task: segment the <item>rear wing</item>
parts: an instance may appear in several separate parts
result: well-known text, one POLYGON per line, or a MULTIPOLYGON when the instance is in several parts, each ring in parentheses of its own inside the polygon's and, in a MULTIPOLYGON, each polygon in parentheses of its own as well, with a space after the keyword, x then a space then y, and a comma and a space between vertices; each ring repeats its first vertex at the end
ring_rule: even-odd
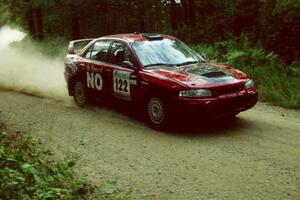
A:
POLYGON ((71 41, 70 42, 68 46, 68 53, 70 54, 74 54, 79 51, 83 49, 85 47, 92 41, 95 39, 93 38, 89 38, 91 39, 83 39, 71 41), (75 47, 76 45, 76 49, 75 47))

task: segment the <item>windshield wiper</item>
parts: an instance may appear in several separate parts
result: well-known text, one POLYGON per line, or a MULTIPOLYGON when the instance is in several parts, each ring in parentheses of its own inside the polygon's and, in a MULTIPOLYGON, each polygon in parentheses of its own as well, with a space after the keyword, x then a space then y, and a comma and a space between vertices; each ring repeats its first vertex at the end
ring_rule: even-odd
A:
POLYGON ((176 66, 181 66, 193 64, 199 63, 199 61, 186 61, 188 62, 179 63, 181 64, 176 64, 176 66))
POLYGON ((166 63, 156 63, 154 64, 149 64, 144 66, 144 68, 150 67, 153 66, 165 66, 169 67, 174 66, 174 64, 166 63))

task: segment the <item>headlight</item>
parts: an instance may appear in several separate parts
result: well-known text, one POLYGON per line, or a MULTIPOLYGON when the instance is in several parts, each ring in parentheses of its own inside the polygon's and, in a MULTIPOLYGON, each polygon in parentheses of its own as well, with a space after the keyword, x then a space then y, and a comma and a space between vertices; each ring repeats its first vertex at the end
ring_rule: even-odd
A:
POLYGON ((246 88, 249 89, 254 87, 254 83, 253 80, 250 80, 246 82, 245 85, 246 88))
POLYGON ((192 98, 199 97, 208 97, 212 96, 212 92, 209 90, 201 89, 197 89, 199 90, 190 90, 180 91, 179 94, 180 97, 188 97, 192 98))

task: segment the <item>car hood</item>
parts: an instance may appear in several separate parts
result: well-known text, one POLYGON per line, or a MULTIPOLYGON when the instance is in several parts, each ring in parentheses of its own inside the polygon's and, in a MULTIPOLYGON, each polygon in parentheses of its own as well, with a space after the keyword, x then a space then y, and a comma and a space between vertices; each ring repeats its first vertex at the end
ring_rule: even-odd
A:
POLYGON ((180 67, 173 67, 175 68, 165 67, 155 68, 148 70, 153 73, 173 80, 182 84, 186 85, 190 87, 208 87, 212 85, 220 84, 221 85, 227 83, 234 83, 241 82, 242 79, 247 79, 248 77, 246 74, 240 71, 226 65, 221 64, 209 63, 200 63, 200 64, 184 66, 180 67))

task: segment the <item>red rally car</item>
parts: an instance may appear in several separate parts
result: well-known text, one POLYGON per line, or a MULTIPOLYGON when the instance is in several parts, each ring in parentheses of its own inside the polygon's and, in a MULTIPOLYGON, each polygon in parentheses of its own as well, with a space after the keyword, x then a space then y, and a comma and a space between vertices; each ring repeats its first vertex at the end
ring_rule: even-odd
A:
POLYGON ((134 33, 132 34, 122 34, 102 37, 97 39, 90 39, 71 41, 68 48, 68 54, 65 60, 65 78, 67 83, 69 94, 79 106, 83 106, 93 99, 98 97, 113 98, 140 104, 144 107, 151 124, 156 127, 164 126, 170 117, 185 116, 203 116, 208 117, 233 116, 254 106, 257 101, 257 91, 253 81, 244 73, 231 67, 206 61, 204 58, 175 37, 167 35, 134 33), (75 52, 74 46, 84 42, 88 45, 75 52))

